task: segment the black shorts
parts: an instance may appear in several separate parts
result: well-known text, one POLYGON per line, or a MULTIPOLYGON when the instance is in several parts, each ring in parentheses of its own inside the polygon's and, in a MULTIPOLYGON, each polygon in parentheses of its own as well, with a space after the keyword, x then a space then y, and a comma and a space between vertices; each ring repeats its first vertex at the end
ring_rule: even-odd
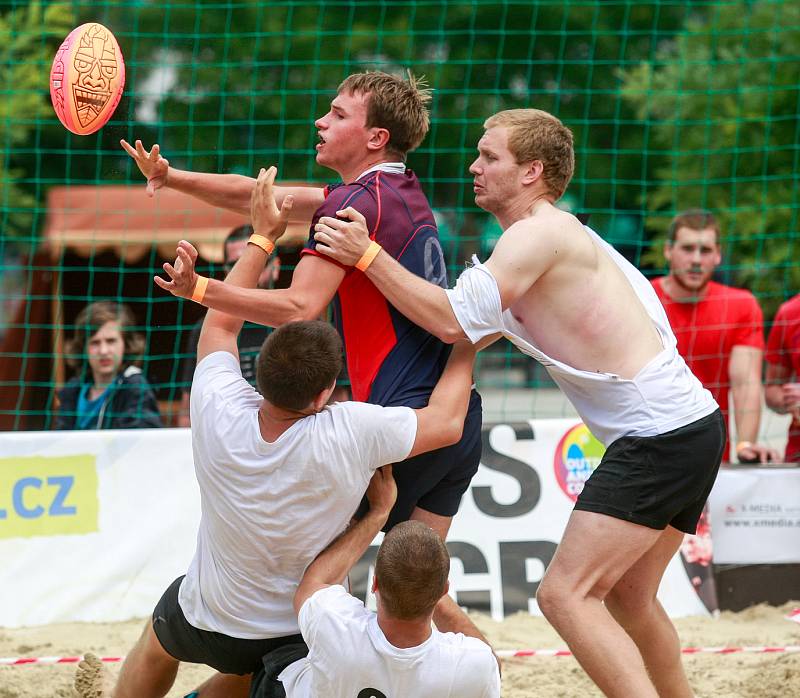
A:
POLYGON ((698 520, 716 478, 727 438, 726 427, 721 412, 717 411, 697 421, 661 435, 640 437, 632 436, 621 437, 609 446, 599 465, 589 478, 577 500, 574 509, 605 514, 656 529, 664 529, 669 525, 686 533, 694 534, 698 520))
MULTIPOLYGON (((473 390, 471 396, 461 440, 454 445, 421 454, 397 464, 393 469, 398 493, 397 499, 383 530, 388 532, 395 524, 408 520, 416 506, 429 512, 443 516, 453 516, 457 513, 462 497, 479 467, 482 447, 481 437, 482 415, 482 405, 480 395, 473 390)), ((364 498, 355 518, 361 518, 368 509, 368 503, 364 498)))
POLYGON ((288 643, 302 642, 302 637, 298 634, 284 637, 256 640, 235 638, 224 634, 195 628, 186 619, 178 602, 178 591, 184 577, 180 576, 169 586, 157 604, 153 613, 153 629, 164 650, 171 656, 180 661, 207 665, 222 673, 244 675, 254 673, 263 667, 262 657, 273 650, 288 643))
POLYGON ((278 677, 285 668, 296 661, 305 658, 310 651, 304 641, 299 642, 285 645, 264 655, 260 670, 255 673, 253 677, 249 694, 249 698, 286 698, 286 692, 278 677))

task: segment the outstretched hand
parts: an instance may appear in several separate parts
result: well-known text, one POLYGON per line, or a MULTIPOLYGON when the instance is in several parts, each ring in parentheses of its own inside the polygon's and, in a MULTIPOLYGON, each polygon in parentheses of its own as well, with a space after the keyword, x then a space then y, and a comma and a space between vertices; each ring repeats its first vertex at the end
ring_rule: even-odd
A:
POLYGON ((316 225, 314 238, 317 243, 316 250, 329 256, 346 266, 355 266, 367 250, 370 243, 369 233, 364 215, 351 207, 336 212, 339 218, 321 217, 316 225))
POLYGON ((160 154, 160 148, 158 144, 154 144, 148 153, 144 148, 140 139, 135 141, 135 148, 122 138, 120 142, 122 147, 134 160, 147 181, 146 193, 152 197, 158 189, 166 186, 169 167, 169 161, 160 154))
POLYGON ((186 298, 191 298, 198 276, 195 271, 195 266, 198 255, 197 250, 187 240, 181 240, 176 250, 176 259, 174 264, 166 262, 161 266, 170 278, 169 282, 158 276, 153 277, 156 285, 177 297, 186 298))
POLYGON ((252 225, 255 233, 270 239, 273 243, 285 232, 293 204, 293 195, 286 195, 279 210, 275 200, 273 186, 277 171, 276 166, 272 166, 267 170, 261 168, 251 196, 251 213, 252 225))

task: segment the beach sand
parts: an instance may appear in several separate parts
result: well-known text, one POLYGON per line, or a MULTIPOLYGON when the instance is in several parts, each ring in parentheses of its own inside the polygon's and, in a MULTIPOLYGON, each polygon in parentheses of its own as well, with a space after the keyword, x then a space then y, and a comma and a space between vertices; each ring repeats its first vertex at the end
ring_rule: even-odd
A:
MULTIPOLYGON (((686 656, 684 660, 689 678, 698 698, 788 698, 800 695, 800 654, 754 654, 737 653, 726 655, 701 654, 686 656)), ((139 635, 144 624, 143 620, 102 624, 75 623, 16 629, 0 629, 0 657, 77 656, 89 651, 101 656, 121 656, 128 651, 139 635)), ((696 617, 675 620, 683 646, 777 646, 800 645, 800 624, 788 621, 783 617, 800 602, 793 602, 779 608, 761 605, 736 613, 724 612, 718 618, 696 617)), ((588 698, 601 695, 573 658, 544 657, 505 660, 502 691, 504 698, 588 698)), ((72 686, 76 668, 74 664, 60 665, 0 666, 0 698, 75 698, 72 686)), ((479 614, 473 617, 497 649, 540 649, 561 648, 565 645, 543 618, 517 614, 499 623, 479 614)), ((181 698, 212 673, 207 667, 182 665, 170 697, 181 698)), ((119 669, 119 663, 108 663, 105 668, 114 676, 119 669)))

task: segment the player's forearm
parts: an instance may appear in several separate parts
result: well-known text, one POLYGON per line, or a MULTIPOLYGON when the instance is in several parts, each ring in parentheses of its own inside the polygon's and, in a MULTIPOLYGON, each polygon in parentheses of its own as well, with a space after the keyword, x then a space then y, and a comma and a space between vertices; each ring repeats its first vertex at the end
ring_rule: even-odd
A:
POLYGON ((202 303, 207 307, 241 319, 271 327, 277 327, 287 322, 314 319, 318 316, 309 311, 309 306, 293 294, 291 289, 247 289, 210 279, 202 303))
POLYGON ((364 517, 352 525, 338 538, 329 545, 309 566, 306 570, 301 585, 312 586, 339 584, 356 564, 388 519, 389 511, 375 511, 371 509, 364 517))
MULTIPOLYGON (((253 244, 248 244, 243 253, 224 280, 224 284, 241 289, 255 289, 260 275, 263 271, 269 256, 261 247, 253 244)), ((237 335, 240 331, 245 318, 237 314, 230 314, 219 309, 215 309, 211 307, 206 316, 203 326, 214 326, 237 335)))
POLYGON ((440 600, 434 610, 433 620, 438 630, 445 632, 461 633, 467 636, 474 637, 489 645, 490 644, 486 638, 477 627, 450 596, 445 595, 440 600))
POLYGON ((761 413, 761 385, 754 380, 731 385, 734 405, 734 420, 736 428, 737 442, 757 442, 761 413))
POLYGON ((205 173, 185 171, 170 167, 168 171, 166 186, 176 190, 193 196, 217 207, 240 213, 249 217, 250 213, 250 199, 256 180, 242 175, 205 173))
POLYGON ((455 344, 445 369, 432 393, 426 410, 435 411, 443 433, 452 433, 451 442, 458 442, 462 435, 464 422, 468 408, 473 380, 473 371, 476 352, 474 347, 466 341, 462 341, 455 344))
MULTIPOLYGON (((204 173, 185 171, 170 167, 168 172, 167 186, 200 199, 214 206, 239 213, 249 217, 251 196, 257 180, 243 175, 204 173)), ((273 191, 276 205, 280 208, 286 195, 291 194, 294 198, 294 203, 289 220, 310 222, 316 210, 324 201, 323 189, 315 186, 276 186, 273 191)))
POLYGON ((445 290, 410 272, 383 250, 376 257, 367 270, 367 276, 393 306, 415 324, 447 343, 452 343, 466 337, 453 312, 445 290))

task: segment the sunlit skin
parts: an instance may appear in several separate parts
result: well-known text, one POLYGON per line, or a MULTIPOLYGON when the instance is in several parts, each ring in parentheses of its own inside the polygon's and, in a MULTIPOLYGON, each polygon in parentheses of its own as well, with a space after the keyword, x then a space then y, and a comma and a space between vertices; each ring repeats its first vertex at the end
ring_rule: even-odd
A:
POLYGON ((714 272, 721 261, 721 252, 715 230, 710 228, 695 230, 685 227, 676 229, 674 242, 665 244, 664 254, 670 268, 669 274, 664 280, 664 290, 675 300, 696 300, 703 297, 714 272))
POLYGON ((99 396, 115 378, 119 371, 124 355, 124 339, 117 322, 108 321, 99 328, 87 341, 86 350, 89 365, 93 375, 94 384, 90 392, 90 399, 99 396))
POLYGON ((386 129, 375 127, 366 128, 367 108, 367 99, 366 95, 342 92, 333 99, 328 113, 314 121, 320 141, 316 146, 316 163, 338 172, 345 183, 353 182, 363 171, 386 160, 385 153, 382 149, 388 141, 389 134, 386 129), (364 153, 365 148, 372 153, 365 160, 364 153))

